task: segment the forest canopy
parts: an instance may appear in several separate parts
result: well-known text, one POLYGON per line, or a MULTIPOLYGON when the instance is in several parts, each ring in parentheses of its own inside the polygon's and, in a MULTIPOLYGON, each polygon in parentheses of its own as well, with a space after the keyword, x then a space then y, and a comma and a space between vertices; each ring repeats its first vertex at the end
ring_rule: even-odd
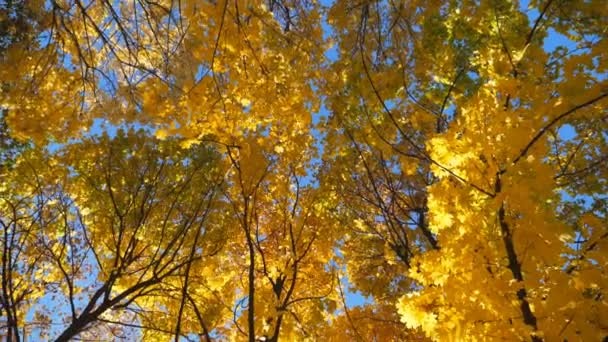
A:
POLYGON ((364 0, 360 1, 268 0, 8 0, 0 3, 0 338, 9 341, 393 341, 599 341, 608 339, 608 158, 608 6, 604 0, 364 0))

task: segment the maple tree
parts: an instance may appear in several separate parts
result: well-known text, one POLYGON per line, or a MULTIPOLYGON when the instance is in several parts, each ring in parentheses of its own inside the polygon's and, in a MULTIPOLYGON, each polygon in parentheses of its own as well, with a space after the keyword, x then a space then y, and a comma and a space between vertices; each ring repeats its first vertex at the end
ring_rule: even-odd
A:
POLYGON ((113 1, 50 0, 0 3, 0 192, 1 256, 0 335, 11 342, 32 339, 235 340, 260 341, 297 340, 510 340, 551 341, 601 340, 608 336, 608 310, 605 299, 608 228, 608 38, 608 8, 601 0, 487 1, 336 1, 326 5, 307 0, 229 1, 113 1), (348 304, 353 291, 367 298, 361 306, 348 304))

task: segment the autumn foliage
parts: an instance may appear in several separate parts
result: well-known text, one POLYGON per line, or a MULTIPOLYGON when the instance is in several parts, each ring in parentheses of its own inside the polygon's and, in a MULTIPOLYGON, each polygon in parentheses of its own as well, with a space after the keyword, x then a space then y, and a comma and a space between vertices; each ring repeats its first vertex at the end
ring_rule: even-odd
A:
POLYGON ((608 7, 604 0, 456 1, 398 0, 317 2, 312 0, 161 0, 155 1, 19 0, 0 2, 0 338, 9 341, 68 340, 387 341, 600 341, 608 337, 608 150, 608 7))

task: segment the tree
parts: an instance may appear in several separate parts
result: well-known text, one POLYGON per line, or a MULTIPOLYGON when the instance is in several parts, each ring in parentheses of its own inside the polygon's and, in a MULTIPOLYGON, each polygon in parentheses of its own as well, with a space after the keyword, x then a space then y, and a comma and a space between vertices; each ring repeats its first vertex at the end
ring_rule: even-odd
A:
MULTIPOLYGON (((337 238, 335 220, 330 213, 331 205, 323 191, 304 184, 304 168, 310 156, 303 154, 298 157, 283 158, 286 152, 275 149, 268 151, 254 141, 250 141, 240 148, 237 156, 229 149, 228 156, 232 163, 229 179, 231 186, 226 195, 237 221, 234 225, 239 226, 245 238, 238 248, 242 254, 243 245, 247 245, 247 251, 243 256, 242 274, 247 275, 241 281, 246 290, 246 313, 235 323, 238 334, 235 338, 245 335, 252 341, 257 335, 266 341, 278 341, 279 336, 293 340, 318 337, 318 329, 324 325, 325 313, 335 294, 335 270, 328 265, 333 255, 333 240, 337 238)), ((244 308, 240 301, 234 311, 244 308)))
POLYGON ((529 17, 515 4, 507 2, 474 2, 428 3, 377 2, 350 7, 339 1, 331 12, 342 58, 335 62, 325 90, 344 89, 331 99, 332 151, 327 157, 335 166, 327 171, 328 176, 355 180, 341 185, 350 199, 345 203, 355 227, 347 242, 359 246, 388 245, 366 264, 350 258, 356 279, 362 279, 364 289, 382 299, 395 284, 402 284, 397 309, 407 327, 421 330, 435 339, 553 339, 599 339, 605 335, 603 318, 600 243, 603 239, 599 222, 606 220, 605 167, 599 167, 605 157, 606 68, 591 61, 605 59, 605 33, 594 29, 607 18, 599 3, 579 4, 549 1, 529 4, 538 13, 529 17), (563 45, 549 52, 542 45, 551 29, 568 37, 580 52, 573 52, 563 45), (399 259, 409 271, 392 273, 390 286, 385 277, 370 276, 380 267, 387 269, 399 259), (585 190, 572 188, 571 180, 563 182, 565 168, 585 178, 585 190), (588 261, 585 250, 594 250, 599 254, 588 261), (563 129, 574 129, 573 137, 563 136, 563 129), (403 236, 399 249, 393 248, 397 236, 403 236), (579 150, 586 144, 597 152, 579 150), (579 168, 570 163, 584 158, 579 168), (588 228, 599 234, 590 239, 588 228), (431 235, 424 234, 427 222, 431 235), (592 229, 585 220, 595 221, 592 229))
MULTIPOLYGON (((32 152, 25 154, 11 176, 16 178, 5 191, 2 220, 3 235, 3 307, 7 313, 7 338, 19 340, 20 331, 38 333, 42 337, 52 335, 59 341, 66 341, 86 330, 89 335, 104 334, 106 329, 118 334, 114 327, 136 323, 172 336, 175 331, 156 322, 157 310, 174 311, 181 310, 190 296, 188 290, 196 287, 188 273, 203 259, 214 259, 224 243, 224 231, 212 222, 212 204, 222 183, 213 164, 213 152, 202 147, 186 151, 176 150, 177 141, 157 144, 140 133, 120 131, 113 140, 107 136, 86 140, 58 153, 59 160, 51 161, 47 155, 32 152), (164 309, 147 304, 151 298, 162 295, 164 309), (75 160, 75 154, 83 157, 75 160)), ((198 310, 206 314, 208 304, 196 296, 198 310)), ((199 323, 206 329, 207 320, 215 319, 213 314, 199 323)), ((213 281, 213 275, 208 275, 206 281, 213 281)))
POLYGON ((490 1, 337 1, 325 6, 312 1, 106 1, 58 0, 8 3, 1 8, 2 119, 7 124, 0 141, 3 162, 0 213, 3 255, 0 331, 11 341, 37 334, 63 340, 74 338, 245 340, 496 340, 600 340, 608 335, 608 311, 605 304, 606 277, 608 121, 607 8, 600 0, 490 1), (365 304, 351 308, 347 303, 351 290, 367 297, 365 304))

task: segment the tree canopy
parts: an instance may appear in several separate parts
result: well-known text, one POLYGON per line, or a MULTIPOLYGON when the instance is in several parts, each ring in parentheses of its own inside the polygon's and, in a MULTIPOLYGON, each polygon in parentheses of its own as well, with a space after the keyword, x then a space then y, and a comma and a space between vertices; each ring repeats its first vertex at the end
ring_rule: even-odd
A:
POLYGON ((0 337, 8 341, 52 340, 233 341, 362 341, 451 340, 599 341, 608 338, 608 158, 608 8, 604 0, 387 0, 317 2, 313 0, 129 0, 13 0, 0 3, 0 246, 1 250, 0 337), (353 304, 353 295, 365 298, 353 304))

